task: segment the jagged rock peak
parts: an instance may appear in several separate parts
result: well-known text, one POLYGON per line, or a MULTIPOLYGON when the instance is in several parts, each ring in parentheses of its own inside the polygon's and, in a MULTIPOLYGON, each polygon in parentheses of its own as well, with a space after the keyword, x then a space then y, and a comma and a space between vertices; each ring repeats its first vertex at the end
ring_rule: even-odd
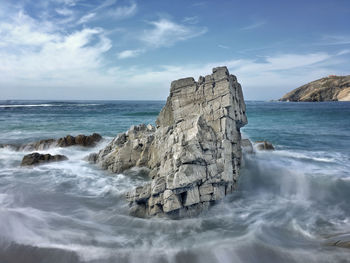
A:
POLYGON ((172 82, 169 96, 156 121, 156 127, 143 125, 132 127, 128 132, 120 134, 104 149, 89 158, 105 169, 119 173, 134 166, 140 166, 147 167, 150 171, 149 176, 151 181, 128 192, 126 196, 131 206, 132 214, 143 217, 156 216, 182 217, 195 215, 233 191, 237 181, 242 157, 240 128, 247 123, 242 89, 235 76, 230 75, 226 67, 213 68, 213 73, 204 77, 200 77, 197 83, 193 78, 180 79, 172 82))
POLYGON ((170 93, 165 106, 160 113, 156 121, 157 126, 168 126, 189 117, 189 116, 182 114, 187 113, 197 116, 201 110, 215 101, 214 111, 219 109, 219 105, 220 103, 222 108, 234 106, 227 115, 233 118, 237 117, 237 124, 243 126, 247 121, 245 113, 245 105, 241 87, 234 75, 230 75, 227 67, 217 67, 213 69, 213 74, 204 77, 200 76, 197 83, 192 77, 179 79, 172 82, 171 85, 170 93), (225 86, 223 87, 219 85, 215 89, 216 83, 230 83, 232 87, 232 90, 225 86), (190 112, 182 109, 194 108, 194 110, 190 112), (205 103, 206 101, 208 105, 201 105, 201 103, 205 103), (233 112, 236 116, 231 116, 233 112))

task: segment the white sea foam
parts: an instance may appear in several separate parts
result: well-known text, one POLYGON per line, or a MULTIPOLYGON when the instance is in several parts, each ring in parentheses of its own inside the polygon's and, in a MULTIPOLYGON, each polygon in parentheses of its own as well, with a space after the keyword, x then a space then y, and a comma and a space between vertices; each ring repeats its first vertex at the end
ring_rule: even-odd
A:
POLYGON ((325 162, 329 163, 334 162, 341 160, 343 156, 341 154, 333 153, 332 152, 332 156, 329 156, 329 153, 325 152, 314 152, 316 151, 311 152, 301 151, 281 150, 278 150, 274 152, 276 154, 287 157, 302 159, 307 159, 320 162, 325 162))
POLYGON ((9 201, 9 197, 10 197, 9 195, 4 193, 0 193, 0 205, 2 206, 6 206, 9 201))
POLYGON ((349 228, 350 224, 340 200, 346 200, 346 194, 343 188, 347 181, 335 176, 337 162, 343 158, 342 154, 332 156, 319 152, 277 150, 272 152, 259 152, 253 155, 246 155, 246 166, 242 171, 238 191, 198 217, 174 221, 163 219, 144 219, 134 218, 127 215, 127 204, 122 196, 124 192, 143 182, 140 178, 119 174, 112 174, 82 160, 87 155, 103 147, 108 140, 94 148, 85 148, 77 146, 62 148, 52 148, 40 153, 61 154, 68 156, 69 160, 61 162, 51 163, 31 168, 18 167, 25 152, 15 152, 8 149, 0 149, 0 163, 4 165, 0 172, 0 205, 0 238, 5 238, 20 244, 32 245, 41 248, 56 248, 75 252, 82 261, 112 262, 125 260, 129 262, 179 261, 188 262, 194 261, 201 262, 282 262, 324 262, 347 258, 342 252, 320 251, 321 233, 327 233, 332 229, 339 230, 349 228), (314 160, 323 156, 335 159, 327 161, 314 160))

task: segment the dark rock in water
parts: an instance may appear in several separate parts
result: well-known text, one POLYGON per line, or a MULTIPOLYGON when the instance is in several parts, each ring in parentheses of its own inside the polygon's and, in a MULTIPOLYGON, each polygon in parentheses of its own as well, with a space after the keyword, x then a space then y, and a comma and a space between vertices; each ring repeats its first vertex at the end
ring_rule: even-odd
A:
POLYGON ((62 147, 66 147, 71 146, 76 144, 75 141, 75 137, 71 136, 72 135, 68 135, 65 137, 61 138, 57 140, 57 146, 62 147))
POLYGON ((170 94, 164 107, 156 120, 156 127, 149 125, 132 126, 126 133, 121 133, 108 145, 96 155, 91 155, 90 160, 94 161, 102 167, 116 173, 120 173, 135 166, 144 166, 150 170, 149 177, 152 181, 136 188, 126 194, 126 198, 130 202, 132 214, 139 217, 164 216, 176 218, 196 215, 234 190, 238 178, 242 160, 241 139, 240 128, 247 123, 245 104, 241 87, 235 76, 230 75, 226 67, 213 68, 213 73, 204 77, 200 77, 197 83, 192 77, 171 82, 170 94))
POLYGON ((257 146, 256 146, 258 150, 275 150, 274 146, 272 145, 273 144, 267 141, 256 141, 257 146))
POLYGON ((280 101, 308 102, 331 101, 350 101, 350 75, 346 76, 331 76, 327 77, 311 82, 296 89, 288 93, 281 98, 280 101))
POLYGON ((58 139, 57 142, 57 146, 62 147, 67 147, 75 145, 85 146, 86 147, 90 147, 95 146, 97 142, 99 142, 102 138, 102 136, 96 133, 92 133, 94 134, 88 136, 84 135, 77 135, 76 137, 69 135, 66 136, 66 137, 58 139))
POLYGON ((60 155, 42 154, 35 152, 24 156, 21 163, 21 166, 28 166, 41 164, 50 162, 54 162, 68 160, 68 159, 66 156, 62 155, 60 155))
POLYGON ((247 153, 252 154, 254 153, 254 148, 252 142, 248 139, 242 139, 241 143, 242 149, 243 151, 247 153))
POLYGON ((98 133, 94 133, 91 135, 87 136, 83 135, 79 135, 75 137, 75 143, 78 145, 91 147, 89 146, 95 146, 96 144, 96 142, 98 142, 102 139, 101 135, 97 134, 98 133))
POLYGON ((13 150, 18 151, 29 151, 42 150, 46 150, 53 147, 67 147, 77 145, 87 147, 92 147, 96 145, 102 138, 102 136, 96 133, 92 133, 94 134, 88 136, 84 135, 77 135, 76 137, 69 135, 65 137, 57 139, 46 139, 35 142, 20 145, 12 144, 0 144, 0 148, 4 148, 7 147, 13 150))

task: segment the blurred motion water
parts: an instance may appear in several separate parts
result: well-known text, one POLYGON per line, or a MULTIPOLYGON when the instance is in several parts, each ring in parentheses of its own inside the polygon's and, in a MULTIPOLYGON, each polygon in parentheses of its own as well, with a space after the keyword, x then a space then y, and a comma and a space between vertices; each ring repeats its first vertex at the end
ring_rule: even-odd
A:
POLYGON ((0 149, 0 262, 198 262, 350 262, 350 250, 326 245, 332 236, 350 232, 350 103, 331 102, 327 103, 305 103, 247 102, 248 125, 242 129, 243 135, 253 140, 269 140, 275 145, 276 151, 245 155, 245 166, 242 170, 237 191, 199 217, 178 220, 156 219, 141 219, 128 216, 128 206, 123 197, 125 191, 146 180, 140 175, 111 174, 81 160, 91 152, 96 152, 121 131, 125 131, 132 125, 142 123, 153 123, 165 102, 160 101, 0 101, 0 143, 23 143, 48 138, 56 138, 68 135, 99 133, 106 139, 91 150, 80 147, 55 148, 44 151, 53 154, 63 154, 69 157, 68 161, 29 168, 20 167, 21 160, 26 152, 15 152, 5 148, 0 149))

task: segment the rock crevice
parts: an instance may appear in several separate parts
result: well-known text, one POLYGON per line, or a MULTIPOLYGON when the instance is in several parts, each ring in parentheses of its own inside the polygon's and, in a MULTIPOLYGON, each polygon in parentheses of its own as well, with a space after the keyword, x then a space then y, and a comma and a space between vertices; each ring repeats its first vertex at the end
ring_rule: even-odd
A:
POLYGON ((221 199, 227 194, 232 192, 236 184, 242 157, 240 128, 247 123, 242 89, 235 76, 230 75, 226 67, 213 68, 213 73, 204 77, 200 77, 197 82, 192 78, 179 79, 171 83, 170 94, 164 107, 156 120, 156 127, 143 125, 135 126, 125 133, 120 134, 106 147, 97 154, 90 156, 90 160, 99 164, 102 168, 119 173, 134 166, 143 166, 149 169, 151 182, 136 188, 125 195, 132 206, 131 210, 134 215, 147 217, 157 215, 161 216, 180 217, 194 215, 207 208, 214 202, 221 199))

